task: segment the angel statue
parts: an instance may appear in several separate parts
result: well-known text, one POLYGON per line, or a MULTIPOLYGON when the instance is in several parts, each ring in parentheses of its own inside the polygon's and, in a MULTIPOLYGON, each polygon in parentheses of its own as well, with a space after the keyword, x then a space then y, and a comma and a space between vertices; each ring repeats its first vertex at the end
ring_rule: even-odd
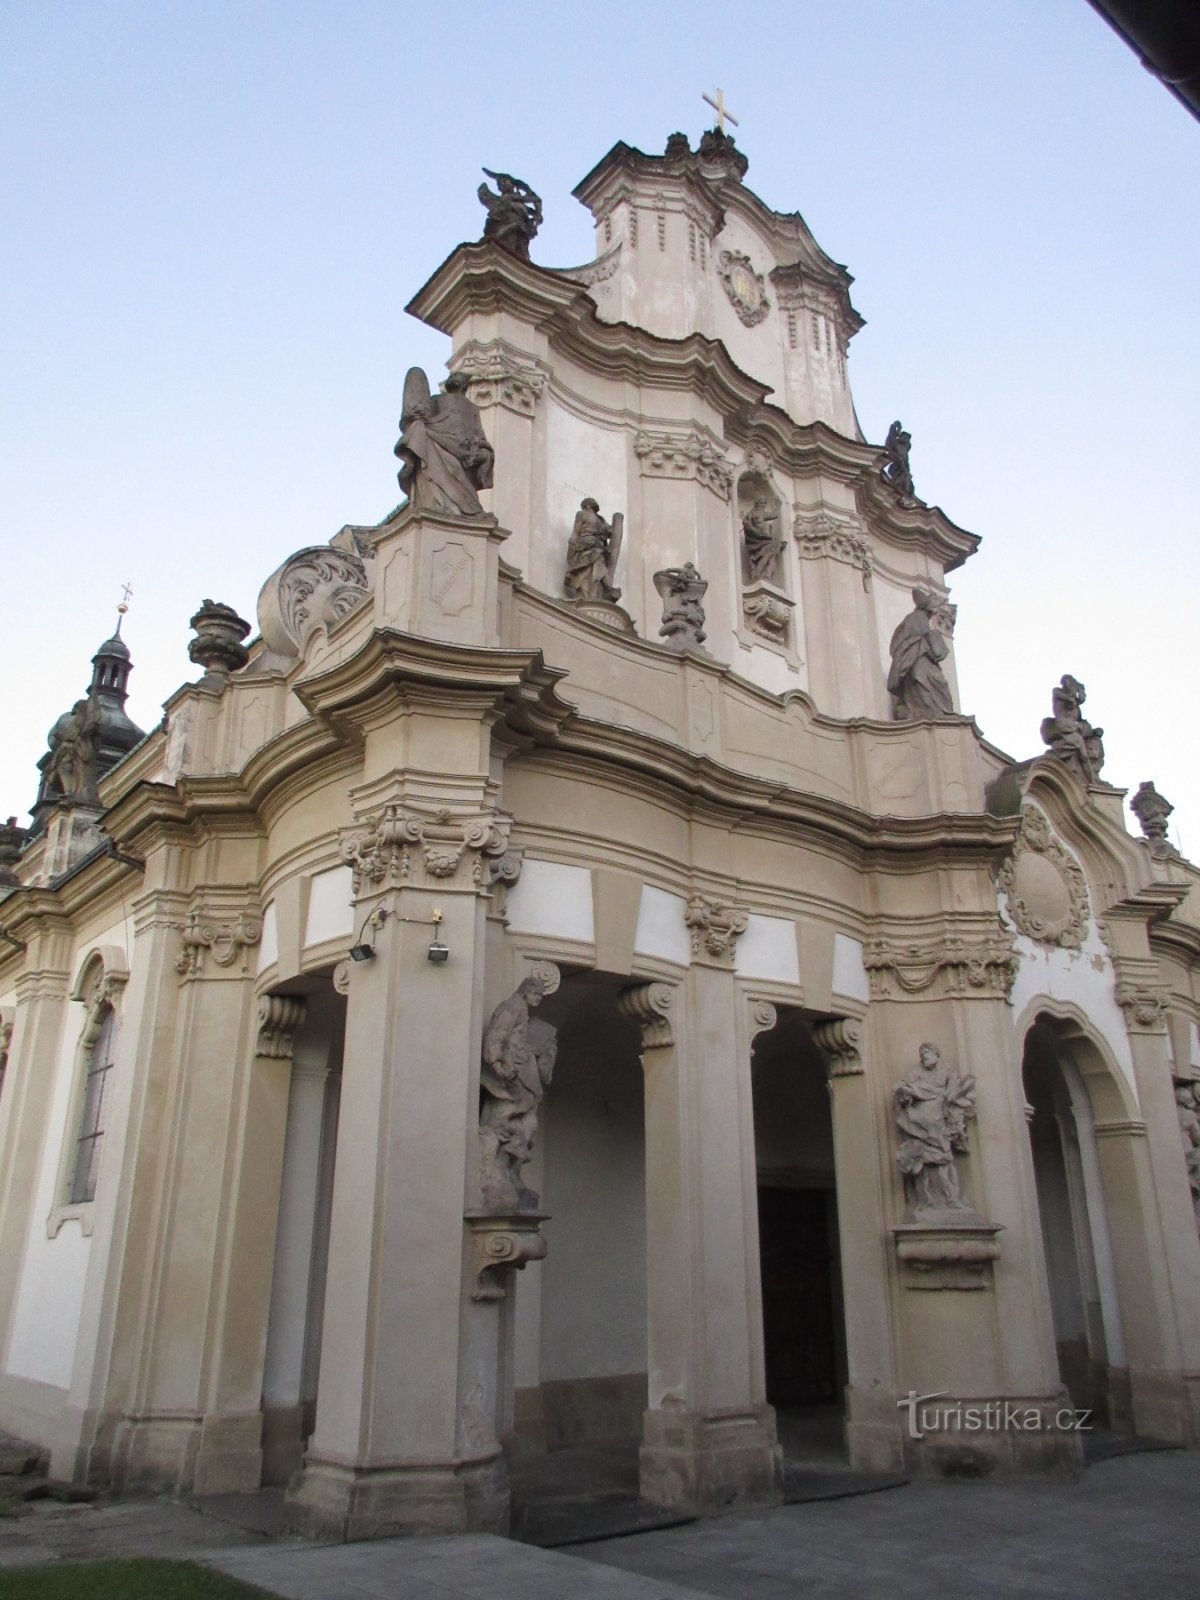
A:
POLYGON ((494 193, 485 182, 479 186, 478 195, 488 214, 484 226, 483 238, 500 246, 525 261, 530 260, 529 245, 538 232, 543 216, 541 199, 526 183, 508 174, 482 169, 488 177, 495 179, 498 193, 494 193))
POLYGON ((662 623, 658 631, 670 648, 680 650, 698 650, 706 637, 704 629, 705 611, 702 603, 708 584, 690 561, 680 568, 668 568, 655 573, 652 578, 664 605, 662 623))
POLYGON ((468 398, 469 375, 453 371, 445 381, 442 393, 432 398, 425 371, 413 367, 406 376, 402 401, 401 436, 393 451, 402 463, 397 478, 410 503, 418 509, 464 516, 479 516, 484 513, 477 492, 493 485, 494 453, 483 431, 479 410, 468 398))

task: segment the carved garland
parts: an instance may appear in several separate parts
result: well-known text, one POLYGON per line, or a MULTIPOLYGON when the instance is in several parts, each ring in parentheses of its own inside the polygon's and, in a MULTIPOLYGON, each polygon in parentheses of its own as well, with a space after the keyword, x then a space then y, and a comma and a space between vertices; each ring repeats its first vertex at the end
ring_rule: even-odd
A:
POLYGON ((1127 1028, 1142 1031, 1162 1032, 1164 1028, 1168 1001, 1165 991, 1144 987, 1136 987, 1126 984, 1118 984, 1115 993, 1116 1002, 1124 1011, 1127 1028))
POLYGON ((1043 944, 1073 949, 1081 948, 1087 935, 1090 908, 1086 879, 1080 866, 1054 835, 1046 815, 1032 804, 1023 807, 1021 830, 1012 854, 1004 863, 998 875, 998 886, 1006 897, 1009 915, 1021 933, 1043 944), (1056 871, 1065 889, 1067 904, 1065 911, 1055 915, 1030 903, 1028 887, 1023 891, 1020 883, 1023 858, 1037 858, 1056 871))
POLYGON ((890 946, 880 939, 868 945, 863 955, 873 1000, 923 994, 937 985, 940 993, 950 997, 1009 998, 1020 961, 1010 942, 1000 939, 970 945, 960 939, 947 939, 943 944, 927 948, 920 945, 890 946))
POLYGON ((642 475, 648 477, 693 478, 728 503, 731 495, 734 472, 730 461, 698 432, 676 433, 639 431, 634 440, 634 451, 640 462, 642 475))

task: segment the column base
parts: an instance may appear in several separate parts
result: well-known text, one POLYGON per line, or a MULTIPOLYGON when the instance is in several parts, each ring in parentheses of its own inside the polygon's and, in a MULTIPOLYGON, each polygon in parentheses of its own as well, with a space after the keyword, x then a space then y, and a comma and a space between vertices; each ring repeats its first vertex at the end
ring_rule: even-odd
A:
POLYGON ((355 1467, 310 1457, 285 1496, 284 1521, 289 1530, 308 1537, 348 1542, 410 1534, 484 1532, 508 1535, 511 1497, 502 1455, 480 1462, 442 1465, 355 1467))
POLYGON ((643 1443, 640 1453, 640 1495, 650 1504, 706 1517, 745 1507, 782 1504, 783 1492, 782 1448, 777 1441, 773 1408, 765 1406, 751 1411, 699 1414, 679 1409, 647 1409, 643 1421, 643 1443))

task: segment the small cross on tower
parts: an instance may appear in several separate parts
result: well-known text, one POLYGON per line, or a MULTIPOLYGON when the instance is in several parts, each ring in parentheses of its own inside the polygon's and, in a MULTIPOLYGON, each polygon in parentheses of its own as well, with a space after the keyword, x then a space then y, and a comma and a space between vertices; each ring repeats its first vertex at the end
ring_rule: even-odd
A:
POLYGON ((726 109, 721 88, 719 86, 715 92, 715 97, 705 93, 703 97, 704 101, 712 107, 716 113, 716 122, 718 130, 723 134, 725 130, 725 121, 727 120, 735 126, 739 126, 738 119, 726 109))

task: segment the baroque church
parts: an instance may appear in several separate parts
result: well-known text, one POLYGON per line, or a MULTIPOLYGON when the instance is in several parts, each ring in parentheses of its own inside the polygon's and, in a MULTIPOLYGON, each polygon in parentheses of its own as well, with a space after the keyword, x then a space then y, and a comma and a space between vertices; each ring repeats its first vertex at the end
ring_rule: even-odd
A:
POLYGON ((979 542, 916 493, 900 422, 881 446, 862 437, 848 383, 852 283, 795 213, 772 212, 745 183, 748 163, 718 119, 696 150, 678 133, 654 156, 618 142, 573 191, 595 220, 595 259, 566 269, 530 260, 542 203, 520 179, 488 173, 484 238, 450 252, 407 308, 450 341, 445 382, 413 369, 403 386, 397 510, 290 555, 263 583, 255 632, 230 606, 205 599, 191 622, 196 667, 146 736, 123 712, 131 657, 119 632, 96 653, 91 690, 52 729, 29 829, 0 829, 0 1426, 48 1451, 53 1475, 76 1483, 217 1493, 285 1483, 291 1525, 326 1537, 508 1527, 513 1462, 586 1440, 636 1439, 642 1500, 691 1514, 780 1500, 784 1417, 833 1415, 849 1467, 907 1474, 1072 1472, 1088 1425, 1188 1445, 1200 1436, 1200 895, 1197 871, 1166 841, 1168 804, 1146 783, 1132 802, 1102 777, 1103 744, 1069 672, 1048 697, 1035 756, 1015 761, 989 743, 959 701, 949 577, 979 542))

